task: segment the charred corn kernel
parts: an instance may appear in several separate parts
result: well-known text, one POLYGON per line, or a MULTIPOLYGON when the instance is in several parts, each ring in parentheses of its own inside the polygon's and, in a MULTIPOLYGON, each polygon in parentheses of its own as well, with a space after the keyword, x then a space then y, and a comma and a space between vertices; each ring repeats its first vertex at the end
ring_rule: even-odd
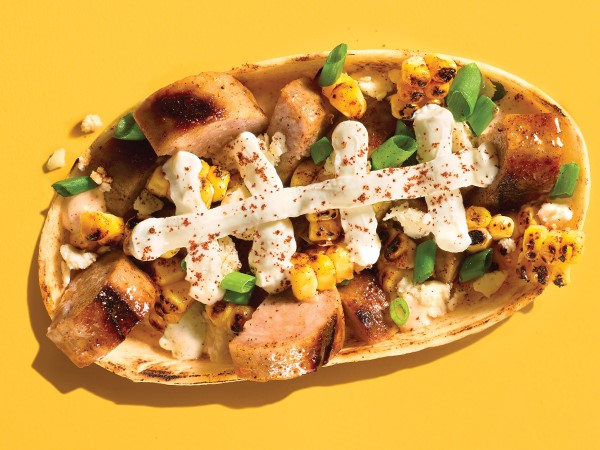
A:
POLYGON ((539 225, 530 225, 525 231, 523 237, 523 253, 526 259, 533 261, 537 258, 548 235, 548 230, 545 226, 539 225))
POLYGON ((417 104, 407 103, 403 101, 396 95, 395 95, 390 98, 391 110, 392 114, 395 118, 400 119, 411 119, 414 113, 419 107, 417 104))
POLYGON ((552 281, 556 286, 561 287, 571 283, 571 277, 570 272, 571 266, 565 263, 561 263, 556 265, 553 269, 551 276, 552 277, 552 281))
POLYGON ((340 245, 334 245, 325 250, 325 255, 331 259, 335 268, 336 279, 336 283, 351 279, 355 276, 353 271, 354 265, 351 260, 350 254, 346 248, 340 245))
POLYGON ((212 199, 213 202, 218 202, 222 200, 227 190, 230 179, 230 173, 223 169, 221 169, 216 166, 211 166, 206 178, 212 185, 214 189, 214 193, 212 199))
POLYGON ((359 86, 358 82, 351 77, 347 73, 343 73, 333 85, 322 88, 323 95, 328 98, 331 105, 348 118, 353 119, 357 119, 362 117, 366 111, 366 101, 359 86))
POLYGON ((402 278, 412 278, 412 271, 398 268, 390 264, 382 263, 378 262, 377 266, 378 270, 377 274, 379 283, 382 289, 389 295, 397 296, 397 287, 402 278))
POLYGON ((465 210, 466 216, 466 220, 469 230, 477 228, 485 228, 489 225, 492 218, 491 214, 486 208, 477 206, 470 206, 465 210))
POLYGON ((306 186, 313 183, 317 177, 319 173, 319 167, 315 165, 311 158, 308 158, 300 163, 294 172, 291 178, 290 183, 290 187, 302 186, 306 186))
POLYGON ((185 276, 185 272, 181 266, 181 258, 163 259, 159 258, 150 262, 148 272, 151 278, 160 286, 165 286, 184 280, 185 276))
POLYGON ((314 270, 317 277, 318 290, 326 290, 333 289, 336 285, 336 280, 335 267, 332 260, 326 255, 318 253, 314 255, 311 255, 309 265, 314 270))
POLYGON ((168 259, 173 258, 179 251, 179 249, 174 249, 169 251, 168 251, 159 256, 161 257, 159 258, 168 259))
POLYGON ((584 239, 585 235, 582 231, 574 230, 562 231, 562 237, 563 245, 560 252, 559 260, 562 262, 562 258, 563 254, 565 258, 565 262, 573 264, 580 262, 583 253, 584 239))
POLYGON ((398 99, 405 103, 411 103, 418 104, 422 103, 425 99, 426 94, 423 88, 416 88, 407 84, 402 83, 398 85, 397 94, 398 99))
POLYGON ((292 255, 291 259, 291 263, 294 265, 308 265, 310 261, 309 255, 306 253, 299 253, 297 252, 292 255))
POLYGON ((376 218, 378 222, 382 222, 383 218, 391 208, 392 206, 392 202, 390 201, 383 201, 385 202, 376 203, 372 205, 376 218))
POLYGON ((339 213, 337 209, 330 209, 314 213, 306 214, 306 217, 309 222, 325 221, 330 220, 337 219, 339 213))
POLYGON ((156 328, 160 330, 164 330, 168 324, 177 323, 185 312, 193 303, 194 299, 188 295, 190 286, 188 282, 184 281, 180 281, 161 287, 161 295, 154 305, 150 312, 149 319, 150 323, 156 328))
POLYGON ((518 227, 517 231, 517 235, 522 235, 529 226, 538 224, 536 218, 537 211, 534 207, 530 205, 526 205, 520 209, 517 218, 517 223, 518 227))
POLYGON ((341 219, 338 217, 337 219, 329 220, 320 220, 313 222, 309 222, 308 235, 309 240, 313 243, 324 245, 334 242, 339 239, 343 232, 341 224, 341 219))
POLYGON ((226 328, 237 334, 242 331, 244 323, 251 318, 254 309, 251 306, 234 304, 223 301, 219 301, 212 305, 207 305, 206 308, 207 317, 214 325, 222 328, 226 328))
POLYGON ((401 78, 404 83, 417 87, 423 87, 427 85, 431 79, 430 71, 423 57, 417 56, 413 56, 403 61, 401 68, 401 78))
POLYGON ((453 79, 457 71, 457 64, 450 58, 437 54, 428 54, 423 58, 430 72, 431 79, 437 82, 447 83, 453 79))
POLYGON ((201 178, 200 196, 203 202, 209 209, 213 200, 215 190, 212 184, 205 178, 201 178))
POLYGON ((312 297, 317 293, 318 285, 318 281, 317 276, 313 268, 309 265, 294 265, 291 270, 290 274, 290 278, 293 295, 300 301, 306 300, 312 297))
POLYGON ((81 235, 89 241, 93 241, 100 245, 115 245, 123 240, 125 229, 125 224, 122 218, 111 214, 97 211, 83 211, 80 216, 80 229, 81 235))
POLYGON ((156 167, 156 168, 148 179, 145 186, 148 191, 157 196, 165 198, 169 196, 169 190, 170 186, 168 181, 166 178, 161 166, 156 167))
POLYGON ((199 173, 199 177, 202 178, 206 178, 208 175, 210 171, 211 166, 205 161, 201 159, 201 168, 199 173))
POLYGON ((492 217, 487 227, 494 241, 495 240, 499 240, 504 238, 508 238, 512 237, 515 227, 513 219, 509 217, 498 214, 492 217))
POLYGON ((466 250, 471 253, 475 253, 486 249, 490 247, 492 243, 492 237, 488 229, 484 228, 477 228, 469 231, 469 235, 471 239, 471 245, 466 250))
POLYGON ((414 259, 417 245, 413 240, 404 233, 394 230, 390 235, 383 249, 383 255, 386 260, 393 263, 398 269, 410 269, 414 268, 414 259))
POLYGON ((446 97, 448 93, 450 87, 450 83, 446 83, 430 82, 424 89, 425 96, 429 99, 442 99, 446 97))

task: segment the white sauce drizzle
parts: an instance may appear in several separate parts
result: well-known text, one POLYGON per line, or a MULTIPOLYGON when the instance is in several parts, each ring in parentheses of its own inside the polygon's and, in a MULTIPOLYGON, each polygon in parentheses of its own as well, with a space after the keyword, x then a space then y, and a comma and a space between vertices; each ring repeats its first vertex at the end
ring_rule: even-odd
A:
MULTIPOLYGON (((290 260, 296 249, 293 226, 290 220, 286 219, 263 223, 257 226, 254 234, 252 248, 249 254, 248 262, 256 277, 256 284, 270 293, 280 292, 289 287, 289 276, 292 265, 290 260)), ((244 132, 229 144, 226 148, 237 162, 240 173, 248 190, 253 195, 259 195, 283 189, 283 185, 274 167, 263 153, 259 141, 256 136, 249 132, 244 132)))
MULTIPOLYGON (((381 247, 381 243, 377 233, 377 220, 371 204, 350 209, 340 209, 341 222, 345 237, 344 242, 350 253, 353 262, 363 267, 370 266, 376 262, 379 257, 381 247)), ((336 127, 332 136, 332 145, 334 149, 334 169, 336 177, 366 174, 368 170, 368 132, 362 123, 354 121, 345 121, 336 127)))

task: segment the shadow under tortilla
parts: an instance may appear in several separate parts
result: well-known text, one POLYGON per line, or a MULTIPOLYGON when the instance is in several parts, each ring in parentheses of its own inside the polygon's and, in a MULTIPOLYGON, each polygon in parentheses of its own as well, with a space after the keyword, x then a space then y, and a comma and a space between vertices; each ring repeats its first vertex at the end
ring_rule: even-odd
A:
POLYGON ((240 382, 199 386, 172 386, 147 383, 136 383, 111 373, 96 365, 81 369, 73 365, 68 359, 45 335, 50 320, 43 304, 39 287, 37 257, 39 245, 39 239, 31 261, 28 279, 28 304, 31 328, 39 344, 39 350, 32 363, 33 368, 63 394, 82 388, 93 394, 118 404, 155 406, 156 407, 180 407, 219 404, 232 408, 244 408, 260 406, 278 402, 296 391, 316 386, 333 386, 386 376, 399 371, 427 364, 467 347, 495 330, 500 324, 495 325, 484 331, 449 344, 405 355, 355 363, 338 365, 321 369, 316 373, 288 381, 277 381, 266 383, 240 382))

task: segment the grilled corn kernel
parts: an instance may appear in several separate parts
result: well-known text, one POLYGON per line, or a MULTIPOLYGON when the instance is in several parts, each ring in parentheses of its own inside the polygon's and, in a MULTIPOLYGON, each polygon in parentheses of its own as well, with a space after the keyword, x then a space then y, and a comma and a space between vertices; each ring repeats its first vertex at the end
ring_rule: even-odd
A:
POLYGON ((584 239, 585 235, 582 231, 574 230, 562 231, 563 248, 562 246, 559 259, 562 263, 562 257, 564 254, 565 261, 572 264, 580 262, 583 252, 584 239))
POLYGON ((206 178, 208 175, 210 171, 210 165, 205 161, 201 159, 201 168, 199 173, 199 177, 202 178, 206 178))
POLYGON ((332 260, 324 254, 316 253, 318 254, 311 255, 309 265, 315 271, 317 278, 318 290, 326 290, 333 289, 336 285, 335 267, 332 260))
POLYGON ((299 253, 297 252, 292 255, 291 259, 291 263, 294 265, 308 265, 310 261, 309 255, 306 253, 299 253))
POLYGON ((294 265, 291 270, 290 277, 292 292, 297 299, 302 301, 312 297, 317 293, 318 285, 318 281, 317 276, 313 268, 309 265, 294 265))
POLYGON ((401 80, 405 83, 415 87, 425 87, 431 79, 430 71, 423 57, 417 56, 413 56, 403 61, 401 68, 401 80))
POLYGON ((214 193, 212 199, 213 202, 218 202, 222 200, 227 190, 230 179, 230 173, 223 169, 221 169, 216 166, 211 166, 206 178, 212 185, 214 189, 214 193))
POLYGON ((425 88, 424 92, 426 97, 429 99, 435 99, 440 100, 444 99, 447 95, 450 87, 450 83, 444 83, 430 82, 425 88))
POLYGON ((490 247, 492 243, 492 237, 489 231, 485 228, 477 228, 469 231, 469 235, 471 239, 471 245, 467 249, 468 252, 475 253, 486 249, 490 247))
POLYGON ((526 259, 532 261, 537 258, 548 235, 548 230, 545 226, 539 225, 530 225, 525 231, 523 237, 523 253, 526 259))
POLYGON ((512 237, 515 227, 513 219, 509 217, 498 214, 492 217, 487 228, 492 236, 493 240, 499 240, 504 238, 508 238, 512 237))
POLYGON ((168 259, 163 259, 159 258, 149 263, 149 269, 148 271, 151 278, 160 286, 164 286, 184 280, 185 276, 185 272, 181 266, 181 259, 176 257, 168 259))
POLYGON ((334 242, 339 239, 343 231, 341 224, 341 220, 338 216, 338 219, 332 220, 319 220, 315 222, 309 222, 308 233, 308 237, 310 241, 317 244, 324 245, 334 242))
POLYGON ((410 269, 414 268, 414 259, 417 245, 413 240, 404 233, 400 232, 395 232, 395 229, 388 238, 388 239, 384 247, 383 254, 384 258, 389 262, 393 263, 398 269, 410 269))
POLYGON ((376 203, 372 205, 376 218, 378 222, 382 222, 383 218, 391 208, 393 203, 390 201, 383 201, 385 202, 376 203))
POLYGON ((426 94, 423 88, 416 88, 412 86, 407 84, 402 83, 397 86, 397 94, 398 99, 405 103, 420 104, 425 101, 426 94))
POLYGON ((398 119, 411 119, 415 111, 419 108, 419 105, 405 102, 398 97, 398 95, 393 95, 390 100, 391 108, 391 112, 394 117, 398 119))
POLYGON ((491 214, 486 208, 477 206, 470 206, 465 210, 467 225, 469 230, 477 228, 484 228, 488 227, 492 218, 491 214))
POLYGON ((295 170, 291 178, 290 183, 290 187, 302 186, 306 186, 313 183, 316 179, 319 173, 320 169, 317 165, 316 166, 310 157, 301 162, 295 170))
POLYGON ((335 268, 336 279, 336 283, 351 279, 355 276, 353 271, 354 265, 351 259, 350 254, 346 248, 340 245, 333 245, 326 250, 325 253, 332 261, 335 268))
POLYGON ((169 190, 170 186, 168 181, 166 178, 161 166, 157 166, 151 175, 148 179, 145 186, 148 191, 157 196, 165 198, 169 196, 169 190))
POLYGON ((233 333, 238 334, 242 331, 244 323, 251 318, 254 309, 250 306, 233 304, 223 301, 219 301, 212 305, 207 305, 206 308, 207 318, 216 326, 222 328, 226 328, 232 331, 233 333))
POLYGON ((347 73, 343 73, 333 85, 322 88, 323 95, 328 98, 331 105, 348 118, 353 119, 357 119, 362 117, 366 111, 366 101, 359 86, 358 82, 351 77, 347 73))
POLYGON ((174 256, 178 254, 179 250, 178 248, 171 250, 166 252, 161 255, 160 254, 160 258, 167 259, 173 258, 174 256))
POLYGON ((149 314, 149 320, 152 325, 159 330, 164 330, 168 324, 177 323, 188 308, 193 304, 194 300, 188 294, 190 286, 186 281, 181 281, 161 287, 161 293, 160 297, 155 303, 149 314))
POLYGON ((529 226, 538 224, 537 220, 535 219, 537 211, 533 206, 527 205, 520 209, 517 218, 517 223, 518 227, 515 234, 520 235, 524 233, 524 232, 529 226))
POLYGON ((442 83, 450 82, 454 77, 456 75, 457 69, 456 63, 450 58, 437 54, 428 54, 423 58, 429 70, 432 80, 442 83))
POLYGON ((391 264, 387 264, 379 261, 377 265, 378 271, 378 280, 381 287, 388 295, 392 295, 395 297, 397 294, 397 288, 400 281, 405 277, 410 278, 412 277, 412 271, 403 269, 399 269, 391 264))
POLYGON ((200 179, 201 184, 200 191, 200 195, 201 199, 208 209, 210 207, 214 196, 215 190, 212 184, 205 178, 200 179))
POLYGON ((568 264, 561 264, 556 265, 553 269, 551 277, 552 277, 552 281, 556 286, 561 287, 571 283, 571 277, 570 272, 571 266, 568 264))
POLYGON ((81 235, 89 241, 93 241, 100 245, 116 245, 123 239, 125 230, 125 224, 122 218, 111 214, 97 211, 83 211, 80 216, 80 229, 81 235))
POLYGON ((316 213, 312 213, 306 214, 306 219, 310 222, 324 221, 336 219, 339 215, 338 209, 330 209, 322 211, 316 213))

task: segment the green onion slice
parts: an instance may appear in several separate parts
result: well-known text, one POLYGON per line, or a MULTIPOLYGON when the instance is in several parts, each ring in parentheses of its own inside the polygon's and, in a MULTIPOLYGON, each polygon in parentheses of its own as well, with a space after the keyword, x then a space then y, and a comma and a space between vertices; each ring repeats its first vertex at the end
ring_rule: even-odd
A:
POLYGON ((573 195, 577 182, 580 169, 578 163, 572 162, 561 166, 557 180, 550 195, 553 197, 570 197, 573 195))
POLYGON ((221 287, 227 290, 239 293, 246 293, 251 292, 254 287, 257 279, 253 276, 239 272, 232 272, 224 276, 221 282, 221 287))
POLYGON ((434 240, 430 239, 419 244, 416 249, 414 264, 413 281, 414 284, 418 284, 423 282, 430 278, 433 274, 437 247, 434 240))
POLYGON ((468 119, 468 123, 475 135, 478 136, 483 133, 493 119, 494 111, 496 109, 496 105, 489 97, 481 95, 477 100, 472 115, 468 119))
POLYGON ((492 81, 493 86, 494 84, 495 90, 494 94, 492 97, 492 101, 496 102, 500 100, 506 95, 506 91, 504 87, 500 82, 496 81, 492 81))
POLYGON ((410 315, 409 307, 406 301, 401 297, 396 297, 390 304, 390 315, 395 324, 400 327, 406 324, 410 315))
POLYGON ((449 90, 446 100, 448 108, 452 113, 456 121, 464 121, 472 114, 476 104, 482 84, 482 75, 478 67, 475 63, 471 63, 458 70, 454 80, 449 90))
POLYGON ((68 197, 82 193, 90 190, 95 188, 99 186, 95 181, 88 176, 81 176, 79 177, 69 178, 54 183, 52 186, 57 193, 63 197, 68 197))
POLYGON ((139 126, 135 120, 131 112, 121 118, 117 124, 114 131, 113 136, 118 139, 125 140, 138 141, 145 140, 146 138, 143 133, 139 126))
POLYGON ((414 131, 401 120, 397 120, 395 131, 394 135, 399 135, 408 136, 414 139, 415 137, 414 131))
POLYGON ((371 164, 372 170, 378 170, 390 167, 397 167, 403 164, 409 157, 415 153, 418 147, 417 142, 411 137, 404 135, 398 135, 392 137, 383 143, 371 156, 371 164))
POLYGON ((311 158, 315 164, 319 164, 327 159, 333 151, 332 145, 327 137, 323 137, 310 146, 310 150, 311 158))
POLYGON ((343 43, 335 47, 329 54, 320 74, 319 81, 319 85, 323 87, 333 85, 341 75, 343 68, 347 52, 347 44, 343 43))
POLYGON ((351 280, 347 279, 342 281, 338 283, 337 282, 337 286, 345 286, 349 284, 351 280))
POLYGON ((490 248, 469 256, 464 260, 460 269, 459 276, 460 282, 470 281, 483 275, 491 267, 493 256, 493 250, 490 248))
POLYGON ((180 265, 181 267, 184 272, 187 272, 187 264, 185 260, 186 259, 182 259, 180 265))
POLYGON ((252 295, 252 291, 241 293, 233 291, 227 290, 224 297, 224 301, 241 305, 248 305, 250 299, 252 295))

